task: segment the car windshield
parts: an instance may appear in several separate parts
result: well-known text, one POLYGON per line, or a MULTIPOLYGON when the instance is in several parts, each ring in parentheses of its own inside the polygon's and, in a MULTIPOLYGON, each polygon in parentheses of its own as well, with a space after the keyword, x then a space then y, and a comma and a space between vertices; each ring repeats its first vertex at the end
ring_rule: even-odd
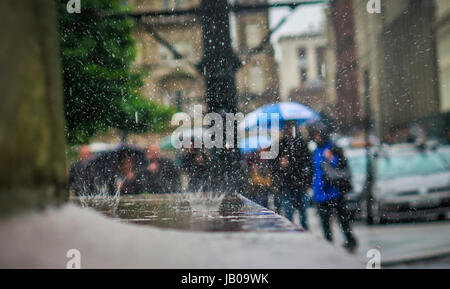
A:
POLYGON ((447 146, 439 150, 439 154, 444 158, 446 162, 450 164, 450 146, 447 146))
POLYGON ((403 177, 427 175, 444 172, 448 170, 448 166, 442 157, 435 153, 429 152, 424 153, 404 154, 379 158, 377 164, 377 174, 379 179, 386 180, 403 177))
POLYGON ((365 175, 366 169, 367 160, 365 155, 360 155, 356 156, 351 156, 347 158, 350 169, 353 176, 361 176, 365 175))

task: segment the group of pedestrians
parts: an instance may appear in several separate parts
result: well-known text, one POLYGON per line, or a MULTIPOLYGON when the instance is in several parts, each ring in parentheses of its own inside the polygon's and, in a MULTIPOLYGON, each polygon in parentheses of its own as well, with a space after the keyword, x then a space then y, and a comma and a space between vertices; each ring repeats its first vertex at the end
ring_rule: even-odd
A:
POLYGON ((283 212, 287 219, 294 221, 294 213, 296 209, 299 214, 299 222, 305 230, 309 230, 307 215, 307 208, 314 204, 317 208, 325 239, 332 242, 333 238, 330 220, 335 215, 340 224, 346 240, 344 247, 352 250, 357 246, 357 242, 352 232, 350 214, 346 208, 345 194, 351 190, 351 178, 343 150, 334 145, 330 137, 332 131, 328 125, 319 121, 309 125, 309 134, 316 145, 315 151, 311 152, 295 121, 285 123, 279 143, 279 154, 274 160, 261 160, 256 153, 247 157, 246 162, 248 177, 246 192, 249 198, 267 208, 269 195, 273 193, 273 202, 275 209, 278 213, 283 212), (312 191, 312 196, 309 195, 308 191, 312 191))
POLYGON ((100 190, 105 190, 112 194, 119 192, 122 195, 130 195, 146 193, 178 193, 182 191, 182 172, 188 177, 187 192, 203 192, 210 189, 209 173, 210 163, 210 158, 204 149, 192 148, 184 149, 179 153, 176 161, 161 155, 159 147, 152 143, 143 153, 140 149, 124 145, 120 148, 115 150, 102 152, 95 158, 88 145, 80 146, 78 153, 78 161, 70 166, 69 177, 69 187, 76 196, 100 194, 100 190))
POLYGON ((72 165, 69 172, 69 186, 75 196, 92 195, 101 194, 103 190, 110 194, 120 193, 121 195, 151 193, 169 193, 180 192, 181 188, 181 179, 180 172, 171 159, 161 156, 159 147, 155 145, 151 145, 142 153, 140 149, 124 146, 116 150, 103 152, 94 158, 88 146, 85 145, 79 148, 79 160, 72 165))

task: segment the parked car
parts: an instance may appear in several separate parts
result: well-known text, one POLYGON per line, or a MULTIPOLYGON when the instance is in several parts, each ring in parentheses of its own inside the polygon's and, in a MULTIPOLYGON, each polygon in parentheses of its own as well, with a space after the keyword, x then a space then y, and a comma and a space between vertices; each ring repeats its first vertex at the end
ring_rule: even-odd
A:
MULTIPOLYGON (((441 155, 436 151, 428 150, 422 151, 399 146, 394 147, 382 150, 377 157, 375 163, 376 179, 373 192, 372 213, 375 223, 382 223, 390 220, 423 219, 433 219, 444 218, 448 216, 450 211, 450 170, 449 165, 441 155)), ((361 206, 362 216, 366 215, 365 206, 361 206)), ((361 202, 365 203, 365 196, 362 194, 361 202)))
POLYGON ((442 146, 437 148, 437 152, 443 157, 448 164, 450 164, 450 146, 448 145, 446 146, 442 146))
POLYGON ((348 148, 344 150, 352 176, 352 191, 346 194, 347 203, 347 207, 351 214, 352 219, 359 219, 361 214, 361 206, 364 188, 366 180, 367 164, 367 158, 365 149, 357 148, 348 148))
MULTIPOLYGON (((338 146, 345 149, 361 149, 365 148, 366 144, 366 140, 364 136, 350 137, 343 137, 335 136, 334 140, 337 146, 338 146)), ((380 144, 380 140, 375 136, 371 135, 369 138, 369 142, 370 146, 375 147, 379 146, 380 144)))

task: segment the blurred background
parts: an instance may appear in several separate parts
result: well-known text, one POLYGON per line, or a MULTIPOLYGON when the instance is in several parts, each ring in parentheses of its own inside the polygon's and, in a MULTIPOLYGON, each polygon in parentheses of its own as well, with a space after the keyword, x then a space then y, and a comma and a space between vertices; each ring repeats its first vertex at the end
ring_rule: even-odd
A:
MULTIPOLYGON (((240 63, 235 75, 237 111, 247 114, 261 107, 282 102, 299 103, 318 113, 333 129, 333 140, 345 151, 353 176, 353 190, 347 197, 354 221, 372 224, 404 224, 405 229, 416 224, 410 231, 413 235, 399 235, 400 242, 417 238, 429 230, 448 229, 448 223, 425 224, 430 221, 445 221, 450 215, 450 171, 449 167, 450 115, 450 3, 445 0, 419 0, 379 1, 380 11, 370 11, 367 0, 338 0, 288 7, 289 1, 237 0, 231 4, 247 6, 277 4, 253 11, 235 11, 229 15, 231 47, 240 63)), ((91 142, 93 147, 125 141, 146 148, 150 143, 160 145, 163 153, 181 167, 181 154, 170 145, 171 130, 167 125, 167 118, 175 112, 186 112, 192 116, 194 105, 201 105, 208 112, 207 89, 203 72, 198 66, 205 57, 201 18, 194 14, 176 12, 189 10, 200 6, 200 0, 132 0, 119 2, 117 9, 127 11, 135 16, 131 31, 136 57, 130 64, 131 69, 141 73, 140 96, 154 105, 162 124, 149 123, 149 127, 135 132, 119 126, 114 129, 103 129, 79 140, 91 142), (175 15, 165 15, 164 11, 172 11, 175 15)), ((413 247, 416 253, 426 248, 436 246, 444 256, 450 248, 445 234, 429 244, 420 238, 413 247)), ((70 159, 75 161, 78 144, 76 140, 69 148, 70 159)), ((368 243, 379 242, 366 235, 361 227, 361 233, 368 243)), ((388 227, 380 229, 381 235, 390 236, 388 227)), ((302 130, 307 140, 309 132, 302 130)))
MULTIPOLYGON (((68 0, 56 0, 56 15, 52 6, 14 4, 19 14, 5 15, 3 29, 5 48, 0 54, 6 77, 0 80, 0 87, 6 87, 5 107, 1 108, 0 143, 2 162, 0 177, 8 192, 2 195, 4 207, 0 213, 7 215, 11 204, 25 203, 30 207, 44 207, 55 198, 62 204, 68 199, 84 207, 93 207, 116 221, 195 231, 310 232, 320 236, 323 224, 313 208, 321 207, 314 201, 311 183, 304 187, 304 210, 295 207, 291 212, 277 202, 281 185, 272 164, 261 157, 278 139, 255 139, 254 129, 262 122, 255 115, 261 112, 278 112, 280 117, 281 144, 289 134, 301 139, 305 153, 314 158, 321 146, 309 124, 320 119, 330 133, 329 141, 342 149, 351 173, 351 189, 342 197, 360 247, 353 252, 363 261, 369 248, 382 250, 384 266, 407 268, 450 268, 450 2, 446 0, 335 0, 325 1, 209 0, 81 0, 81 12, 69 12, 68 0), (235 127, 236 133, 248 138, 242 147, 220 149, 192 148, 175 149, 171 137, 175 129, 170 123, 173 116, 182 112, 194 117, 194 105, 202 106, 204 112, 232 113, 241 112, 254 121, 253 126, 235 127), (40 194, 13 195, 21 186, 39 190, 40 194), (38 34, 32 30, 35 19, 31 11, 39 16, 38 34), (309 223, 309 229, 301 221, 305 212, 309 223), (24 76, 26 81, 14 80, 14 75, 24 76), (17 26, 14 17, 24 20, 17 26), (46 62, 35 64, 42 57, 46 62)), ((201 139, 210 126, 192 124, 178 138, 201 139)), ((283 168, 300 149, 292 149, 274 165, 283 168)), ((334 219, 331 226, 340 231, 334 219)), ((344 240, 336 233, 338 242, 344 240)))

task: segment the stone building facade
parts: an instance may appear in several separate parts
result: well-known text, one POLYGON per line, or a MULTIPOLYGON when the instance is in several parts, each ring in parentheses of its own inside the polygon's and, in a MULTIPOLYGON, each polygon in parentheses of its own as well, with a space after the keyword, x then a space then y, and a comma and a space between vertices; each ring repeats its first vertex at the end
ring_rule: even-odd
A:
MULTIPOLYGON (((174 106, 180 111, 191 112, 195 104, 202 104, 205 108, 205 83, 201 72, 196 69, 195 65, 200 62, 203 56, 203 50, 201 24, 200 17, 193 15, 186 16, 149 18, 144 19, 143 23, 136 25, 136 37, 138 49, 138 54, 135 65, 139 68, 143 68, 148 72, 143 90, 144 95, 162 104, 174 106), (152 34, 152 30, 158 33, 182 55, 183 59, 175 59, 170 51, 157 41, 152 34)), ((247 57, 249 50, 259 44, 269 31, 269 18, 267 10, 249 13, 234 14, 230 17, 233 33, 233 45, 235 52, 245 63, 237 73, 236 83, 238 94, 238 100, 239 110, 245 113, 251 111, 261 105, 272 102, 278 99, 278 79, 273 47, 269 44, 259 53, 251 57, 247 57)), ((164 11, 172 9, 186 9, 200 6, 200 0, 129 0, 133 11, 164 11)), ((247 0, 236 1, 247 4, 267 1, 247 0)))
MULTIPOLYGON (((233 39, 236 52, 245 63, 241 69, 237 72, 237 84, 239 107, 240 111, 247 113, 265 104, 271 103, 279 101, 279 82, 274 50, 269 41, 261 52, 249 57, 247 56, 252 48, 257 47, 270 31, 269 14, 267 10, 264 11, 246 12, 234 14, 232 20, 234 35, 233 39)), ((267 0, 237 0, 236 2, 242 4, 250 4, 267 3, 267 0)))
MULTIPOLYGON (((359 111, 359 115, 363 120, 367 112, 365 108, 368 100, 374 130, 379 137, 384 140, 389 140, 394 136, 404 136, 412 124, 417 123, 424 126, 430 135, 439 135, 446 125, 440 114, 450 108, 446 105, 448 97, 447 89, 449 64, 448 50, 448 22, 449 6, 448 1, 412 0, 381 1, 381 13, 370 14, 367 9, 367 0, 352 0, 350 4, 354 20, 354 29, 346 34, 353 33, 354 37, 356 82, 357 92, 357 102, 346 100, 348 105, 352 106, 356 103, 359 107, 354 107, 355 111, 359 111)), ((329 46, 335 49, 334 55, 327 57, 329 63, 335 60, 340 48, 336 46, 336 23, 330 23, 332 26, 328 35, 329 46)), ((343 5, 349 0, 333 0, 335 6, 343 5)), ((331 91, 332 84, 328 83, 327 88, 331 91)), ((339 83, 334 83, 335 87, 339 87, 339 83)), ((337 92, 337 101, 341 98, 337 92)), ((333 18, 332 11, 328 18, 333 18)), ((337 75, 341 74, 337 68, 337 75)))
MULTIPOLYGON (((204 105, 205 86, 203 77, 194 66, 202 60, 202 36, 200 19, 194 16, 186 15, 186 16, 151 18, 144 19, 141 24, 136 24, 136 37, 138 52, 135 64, 139 68, 144 69, 147 73, 143 90, 144 95, 161 104, 173 106, 178 110, 189 112, 195 104, 204 105), (175 59, 172 53, 163 45, 156 40, 152 34, 152 29, 160 35, 178 51, 184 57, 181 59, 175 59)), ((144 11, 165 11, 171 9, 185 9, 200 6, 200 0, 183 1, 175 0, 130 0, 133 11, 139 12, 144 11)))
POLYGON ((325 85, 326 72, 325 61, 326 46, 327 42, 325 36, 322 32, 314 32, 293 36, 284 36, 279 39, 279 44, 281 51, 281 59, 279 72, 280 84, 280 96, 283 101, 296 101, 312 108, 317 111, 321 111, 326 104, 325 85))
MULTIPOLYGON (((362 124, 361 105, 358 90, 357 53, 355 43, 355 29, 354 8, 352 0, 334 0, 329 4, 329 8, 327 12, 327 37, 330 44, 327 50, 327 56, 326 67, 335 67, 331 69, 335 75, 329 75, 327 81, 332 83, 334 92, 331 97, 336 101, 332 106, 330 115, 335 121, 336 129, 343 133, 352 133, 352 130, 357 130, 361 128, 362 124), (329 47, 333 47, 331 52, 329 47)), ((330 84, 326 84, 329 91, 330 84)))

